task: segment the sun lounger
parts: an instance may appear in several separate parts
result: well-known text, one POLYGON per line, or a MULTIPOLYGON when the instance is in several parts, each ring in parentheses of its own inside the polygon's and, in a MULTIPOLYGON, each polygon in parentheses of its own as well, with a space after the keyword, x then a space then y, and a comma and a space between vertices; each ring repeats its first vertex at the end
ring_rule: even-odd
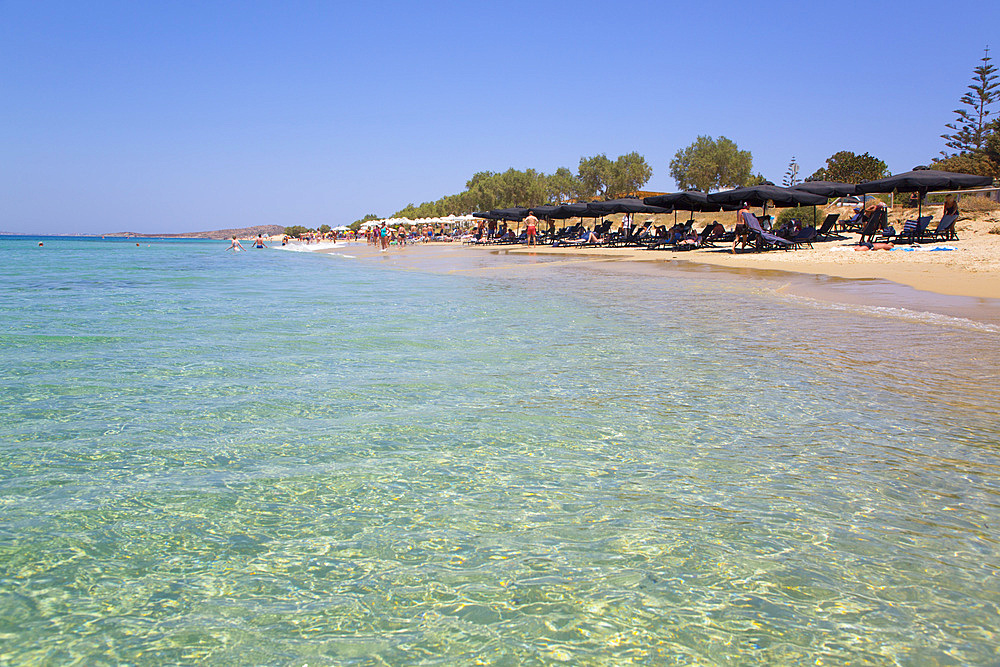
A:
POLYGON ((859 244, 866 244, 866 237, 868 238, 867 243, 874 242, 876 234, 884 233, 887 221, 887 210, 883 208, 877 208, 871 215, 861 230, 859 244))
POLYGON ((757 249, 765 249, 768 247, 790 249, 794 247, 793 242, 787 239, 782 238, 764 230, 756 217, 748 211, 743 211, 742 214, 744 222, 756 237, 757 249))
POLYGON ((796 248, 800 248, 804 245, 808 245, 812 248, 812 242, 817 240, 818 234, 817 230, 811 225, 800 230, 791 240, 796 248))
POLYGON ((834 227, 839 219, 840 213, 834 213, 832 214, 828 214, 817 232, 816 240, 826 240, 834 238, 842 238, 833 232, 834 227))
POLYGON ((860 231, 863 225, 862 212, 859 211, 851 218, 841 222, 841 231, 860 231))
POLYGON ((955 231, 955 226, 958 216, 957 214, 944 215, 941 220, 933 231, 927 231, 919 238, 922 240, 959 240, 955 231))
POLYGON ((897 243, 914 243, 924 236, 933 216, 922 216, 915 220, 906 220, 901 233, 897 235, 893 241, 897 243))
POLYGON ((725 228, 720 224, 714 222, 710 224, 711 230, 708 226, 701 234, 701 246, 706 247, 715 247, 715 241, 722 241, 726 234, 725 228))

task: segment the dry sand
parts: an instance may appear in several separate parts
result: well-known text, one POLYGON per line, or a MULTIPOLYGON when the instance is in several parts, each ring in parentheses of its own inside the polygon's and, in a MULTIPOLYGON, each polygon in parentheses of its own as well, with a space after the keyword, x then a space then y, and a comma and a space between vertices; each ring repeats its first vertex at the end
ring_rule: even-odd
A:
MULTIPOLYGON (((586 255, 642 261, 678 260, 734 268, 787 271, 852 279, 884 279, 922 290, 941 294, 1000 299, 1000 235, 990 234, 989 230, 1000 226, 1000 210, 960 220, 956 229, 961 240, 921 245, 921 251, 904 251, 902 245, 891 251, 854 251, 858 238, 856 234, 844 233, 845 239, 816 243, 812 247, 791 251, 747 252, 731 253, 731 246, 722 244, 718 248, 679 252, 636 248, 570 247, 566 248, 510 246, 482 246, 489 249, 503 248, 512 253, 586 255), (953 247, 953 251, 926 251, 937 246, 953 247)), ((724 223, 732 222, 723 218, 724 223)))
POLYGON ((1000 327, 1000 236, 987 233, 1000 224, 1000 211, 961 221, 958 230, 961 240, 948 243, 957 250, 941 252, 853 251, 858 235, 846 234, 846 239, 815 244, 813 249, 730 254, 729 246, 685 252, 653 251, 640 248, 528 247, 516 245, 466 245, 458 242, 414 244, 382 252, 362 241, 317 251, 380 264, 391 269, 485 275, 499 272, 529 276, 537 272, 568 267, 580 270, 634 274, 641 281, 666 274, 697 275, 701 280, 738 281, 742 288, 771 290, 789 295, 840 303, 928 312, 957 317, 1000 327))

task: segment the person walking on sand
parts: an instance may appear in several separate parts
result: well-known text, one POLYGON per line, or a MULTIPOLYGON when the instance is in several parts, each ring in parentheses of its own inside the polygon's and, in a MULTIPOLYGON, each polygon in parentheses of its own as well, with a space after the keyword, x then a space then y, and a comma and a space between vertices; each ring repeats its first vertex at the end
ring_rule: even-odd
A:
POLYGON ((534 216, 533 211, 529 210, 528 214, 525 219, 526 227, 527 241, 529 246, 535 246, 535 238, 537 230, 538 219, 534 216))
POLYGON ((234 237, 233 235, 231 244, 227 250, 241 251, 245 250, 235 235, 234 237))

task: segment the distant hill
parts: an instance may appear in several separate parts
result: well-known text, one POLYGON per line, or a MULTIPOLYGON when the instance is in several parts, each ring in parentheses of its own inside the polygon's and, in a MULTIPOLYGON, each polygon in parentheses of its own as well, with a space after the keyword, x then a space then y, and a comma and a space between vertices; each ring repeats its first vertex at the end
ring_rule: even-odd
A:
POLYGON ((244 238, 256 237, 257 235, 270 236, 284 233, 284 227, 279 225, 260 225, 242 228, 174 234, 154 234, 130 232, 120 232, 107 234, 103 236, 116 237, 166 238, 189 238, 212 239, 228 239, 233 237, 244 238))

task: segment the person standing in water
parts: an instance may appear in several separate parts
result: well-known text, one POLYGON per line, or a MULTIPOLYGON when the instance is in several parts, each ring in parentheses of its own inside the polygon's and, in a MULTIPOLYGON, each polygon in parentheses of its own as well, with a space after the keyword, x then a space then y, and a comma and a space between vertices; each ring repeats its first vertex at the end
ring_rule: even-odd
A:
POLYGON ((238 240, 236 236, 232 236, 232 241, 230 246, 227 250, 241 251, 245 250, 238 240))
POLYGON ((535 238, 537 230, 538 219, 534 216, 533 211, 529 210, 528 214, 524 221, 526 225, 527 244, 530 246, 535 246, 535 238))
POLYGON ((267 247, 262 236, 263 235, 258 234, 254 242, 254 247, 258 249, 266 248, 267 247))
POLYGON ((380 245, 382 251, 387 251, 389 244, 389 231, 384 221, 379 229, 379 233, 380 245))

